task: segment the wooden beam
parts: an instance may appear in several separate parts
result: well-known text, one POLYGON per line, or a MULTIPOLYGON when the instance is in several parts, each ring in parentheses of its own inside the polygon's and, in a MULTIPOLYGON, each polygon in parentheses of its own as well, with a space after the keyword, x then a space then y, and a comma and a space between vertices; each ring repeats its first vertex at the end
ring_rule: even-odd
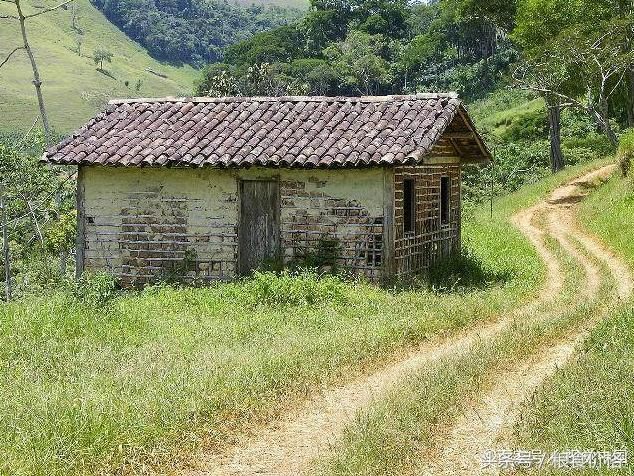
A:
POLYGON ((85 168, 81 166, 78 166, 76 199, 77 217, 76 255, 76 264, 75 269, 76 279, 80 278, 84 271, 85 265, 86 235, 85 197, 85 168))
MULTIPOLYGON (((394 185, 395 179, 395 171, 393 167, 388 167, 383 169, 383 210, 384 208, 383 236, 382 279, 386 283, 390 283, 396 273, 395 248, 395 235, 394 224, 395 220, 394 213, 395 205, 399 199, 397 199, 394 185)), ((401 196, 400 200, 402 203, 402 191, 399 192, 401 196)))
POLYGON ((450 141, 455 150, 458 155, 458 156, 463 157, 465 156, 461 149, 458 145, 455 139, 451 138, 450 137, 450 141))
POLYGON ((474 133, 469 131, 463 132, 459 132, 455 131, 457 132, 447 132, 443 135, 450 139, 473 139, 474 137, 474 133))

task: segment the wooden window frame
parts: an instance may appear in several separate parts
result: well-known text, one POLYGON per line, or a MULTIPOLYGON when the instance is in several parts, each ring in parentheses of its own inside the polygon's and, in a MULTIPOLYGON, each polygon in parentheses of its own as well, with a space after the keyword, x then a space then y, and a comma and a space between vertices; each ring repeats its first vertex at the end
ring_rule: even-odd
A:
POLYGON ((451 223, 451 204, 452 182, 452 178, 448 175, 444 175, 440 177, 439 196, 439 221, 441 227, 449 227, 451 223))
POLYGON ((414 177, 408 177, 403 179, 403 231, 404 235, 414 235, 416 232, 416 213, 417 209, 416 198, 416 181, 414 177))

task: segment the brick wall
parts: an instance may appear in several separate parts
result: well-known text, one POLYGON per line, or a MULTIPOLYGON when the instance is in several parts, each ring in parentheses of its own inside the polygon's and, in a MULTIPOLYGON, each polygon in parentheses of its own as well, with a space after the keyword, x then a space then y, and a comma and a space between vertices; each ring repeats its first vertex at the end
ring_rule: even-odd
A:
POLYGON ((120 277, 123 283, 129 285, 146 283, 160 277, 194 277, 206 280, 229 279, 235 275, 236 252, 236 204, 235 181, 229 173, 219 173, 211 181, 209 172, 204 170, 119 168, 87 167, 82 170, 83 202, 83 239, 85 243, 84 268, 90 270, 106 269, 120 277))
POLYGON ((298 170, 257 168, 234 170, 86 167, 82 171, 82 209, 83 225, 79 227, 85 249, 83 255, 84 270, 106 269, 120 277, 124 284, 137 285, 167 277, 207 280, 230 279, 236 277, 239 204, 238 184, 240 179, 274 179, 280 181, 282 254, 285 262, 302 261, 319 250, 320 243, 336 240, 338 253, 336 263, 340 268, 363 274, 372 279, 379 279, 383 255, 384 173, 382 169, 335 170, 298 170))
POLYGON ((436 259, 458 250, 460 245, 460 165, 456 163, 418 166, 401 166, 395 168, 394 183, 395 196, 394 211, 394 237, 395 273, 397 277, 405 277, 424 270, 436 259), (415 222, 414 233, 404 233, 403 181, 408 178, 414 179, 415 188, 415 222), (440 214, 440 182, 443 175, 451 178, 450 199, 450 219, 448 225, 441 225, 440 214))

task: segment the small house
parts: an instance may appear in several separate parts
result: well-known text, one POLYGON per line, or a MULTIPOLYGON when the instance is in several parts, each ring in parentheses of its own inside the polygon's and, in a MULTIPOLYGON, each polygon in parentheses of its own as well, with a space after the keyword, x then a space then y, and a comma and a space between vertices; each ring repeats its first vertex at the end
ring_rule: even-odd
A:
POLYGON ((460 251, 461 209, 461 166, 490 161, 490 154, 456 94, 418 94, 414 95, 371 97, 276 97, 132 99, 111 101, 106 110, 44 155, 44 162, 78 167, 77 194, 78 225, 77 270, 107 270, 118 276, 125 285, 141 285, 170 275, 185 279, 225 280, 248 274, 262 265, 319 264, 358 273, 374 280, 406 277, 421 272, 435 260, 460 251))

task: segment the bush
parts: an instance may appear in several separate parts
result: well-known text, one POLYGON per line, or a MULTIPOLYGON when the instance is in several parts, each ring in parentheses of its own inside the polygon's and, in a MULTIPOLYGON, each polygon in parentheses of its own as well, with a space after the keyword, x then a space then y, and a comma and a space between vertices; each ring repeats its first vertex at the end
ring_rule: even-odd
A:
POLYGON ((584 136, 564 137, 562 140, 562 147, 566 149, 587 149, 593 151, 593 158, 601 157, 610 155, 614 153, 614 149, 605 135, 593 132, 584 136))
POLYGON ((509 126, 501 135, 502 141, 511 141, 532 140, 539 139, 543 140, 548 138, 548 129, 547 114, 544 107, 536 110, 527 112, 516 117, 512 121, 509 126))
POLYGON ((597 158, 597 152, 587 147, 578 147, 570 148, 564 147, 562 149, 566 165, 576 165, 580 163, 587 162, 597 158))
POLYGON ((284 271, 280 273, 256 271, 253 276, 239 283, 233 289, 234 297, 252 304, 281 305, 308 305, 332 303, 342 303, 346 301, 346 283, 339 277, 331 275, 320 275, 312 270, 303 269, 296 271, 284 271))
POLYGON ((112 274, 102 272, 96 273, 84 273, 81 278, 74 283, 73 293, 76 298, 84 303, 96 306, 102 306, 116 296, 117 286, 116 278, 112 274))
POLYGON ((620 138, 618 151, 617 155, 622 173, 624 177, 627 177, 631 167, 631 162, 634 155, 634 129, 630 129, 623 134, 620 138))

